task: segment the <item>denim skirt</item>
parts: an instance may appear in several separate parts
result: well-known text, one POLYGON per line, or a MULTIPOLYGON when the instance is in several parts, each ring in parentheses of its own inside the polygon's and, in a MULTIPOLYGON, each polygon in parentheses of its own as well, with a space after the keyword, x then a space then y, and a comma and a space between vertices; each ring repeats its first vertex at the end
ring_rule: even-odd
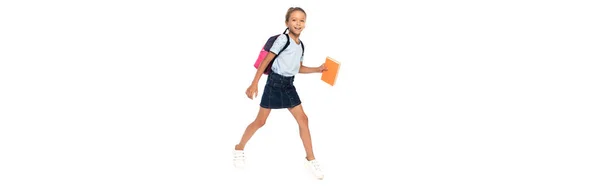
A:
POLYGON ((264 108, 275 109, 292 108, 301 104, 301 101, 294 85, 294 76, 289 77, 283 76, 272 71, 268 75, 261 99, 260 106, 264 108))

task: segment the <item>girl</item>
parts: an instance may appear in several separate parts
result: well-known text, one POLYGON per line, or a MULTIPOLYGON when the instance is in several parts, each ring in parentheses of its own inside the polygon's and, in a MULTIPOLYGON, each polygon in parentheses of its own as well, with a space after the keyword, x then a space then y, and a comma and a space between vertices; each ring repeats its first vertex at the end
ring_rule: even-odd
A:
POLYGON ((271 48, 269 53, 260 65, 252 82, 246 92, 247 97, 252 99, 257 97, 257 89, 259 80, 271 60, 278 54, 277 58, 273 62, 261 99, 259 111, 255 120, 248 125, 240 141, 234 148, 234 164, 237 168, 243 166, 245 162, 244 147, 255 132, 264 125, 270 113, 271 109, 288 109, 295 119, 299 126, 300 136, 303 143, 306 154, 306 164, 313 174, 319 179, 323 179, 323 174, 313 153, 310 132, 308 126, 308 119, 303 110, 301 102, 293 83, 295 75, 299 73, 320 73, 326 70, 324 64, 319 67, 309 67, 303 66, 302 46, 299 38, 301 31, 305 28, 306 14, 302 8, 296 7, 292 7, 288 9, 285 18, 285 23, 288 30, 288 35, 290 40, 290 44, 285 50, 280 52, 287 40, 286 34, 282 34, 276 39, 271 48))

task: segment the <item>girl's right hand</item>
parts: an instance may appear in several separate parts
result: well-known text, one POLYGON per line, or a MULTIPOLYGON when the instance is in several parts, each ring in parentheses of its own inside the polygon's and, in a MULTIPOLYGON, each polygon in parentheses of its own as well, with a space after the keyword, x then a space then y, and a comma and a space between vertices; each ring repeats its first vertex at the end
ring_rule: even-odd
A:
POLYGON ((247 97, 251 99, 256 98, 258 93, 257 89, 257 85, 255 84, 251 84, 248 88, 246 92, 247 97))

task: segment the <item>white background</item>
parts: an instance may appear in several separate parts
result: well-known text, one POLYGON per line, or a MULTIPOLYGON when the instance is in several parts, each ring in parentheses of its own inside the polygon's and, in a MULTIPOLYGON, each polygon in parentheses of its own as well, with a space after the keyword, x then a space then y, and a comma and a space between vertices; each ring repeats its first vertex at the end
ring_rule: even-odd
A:
MULTIPOLYGON (((600 67, 599 6, 589 1, 366 1, 362 2, 300 1, 111 1, 1 1, 0 6, 0 186, 31 185, 225 185, 231 183, 253 185, 340 185, 352 183, 382 185, 599 185, 600 67), (255 73, 253 63, 267 38, 284 30, 284 15, 289 6, 301 6, 308 12, 306 28, 301 37, 306 46, 305 66, 319 66, 328 55, 342 62, 338 84, 332 87, 322 82, 319 74, 298 75, 296 84, 310 122, 316 156, 323 164, 326 174, 323 181, 312 180, 302 167, 304 153, 294 118, 285 110, 273 110, 268 120, 247 145, 248 167, 245 171, 234 171, 230 152, 258 111, 259 99, 249 100, 244 93, 255 73)), ((260 81, 259 97, 265 82, 264 76, 260 81)))

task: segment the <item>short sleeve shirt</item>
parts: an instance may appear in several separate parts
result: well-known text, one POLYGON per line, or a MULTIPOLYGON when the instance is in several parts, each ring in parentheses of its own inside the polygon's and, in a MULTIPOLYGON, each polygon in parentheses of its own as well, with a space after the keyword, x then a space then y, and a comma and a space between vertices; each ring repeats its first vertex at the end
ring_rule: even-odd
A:
POLYGON ((279 55, 273 62, 271 70, 274 72, 283 76, 291 77, 299 73, 300 67, 303 60, 302 50, 302 46, 300 43, 296 43, 292 38, 289 38, 290 42, 289 46, 283 51, 281 50, 285 45, 288 39, 285 34, 281 34, 274 42, 270 50, 272 52, 279 55))

